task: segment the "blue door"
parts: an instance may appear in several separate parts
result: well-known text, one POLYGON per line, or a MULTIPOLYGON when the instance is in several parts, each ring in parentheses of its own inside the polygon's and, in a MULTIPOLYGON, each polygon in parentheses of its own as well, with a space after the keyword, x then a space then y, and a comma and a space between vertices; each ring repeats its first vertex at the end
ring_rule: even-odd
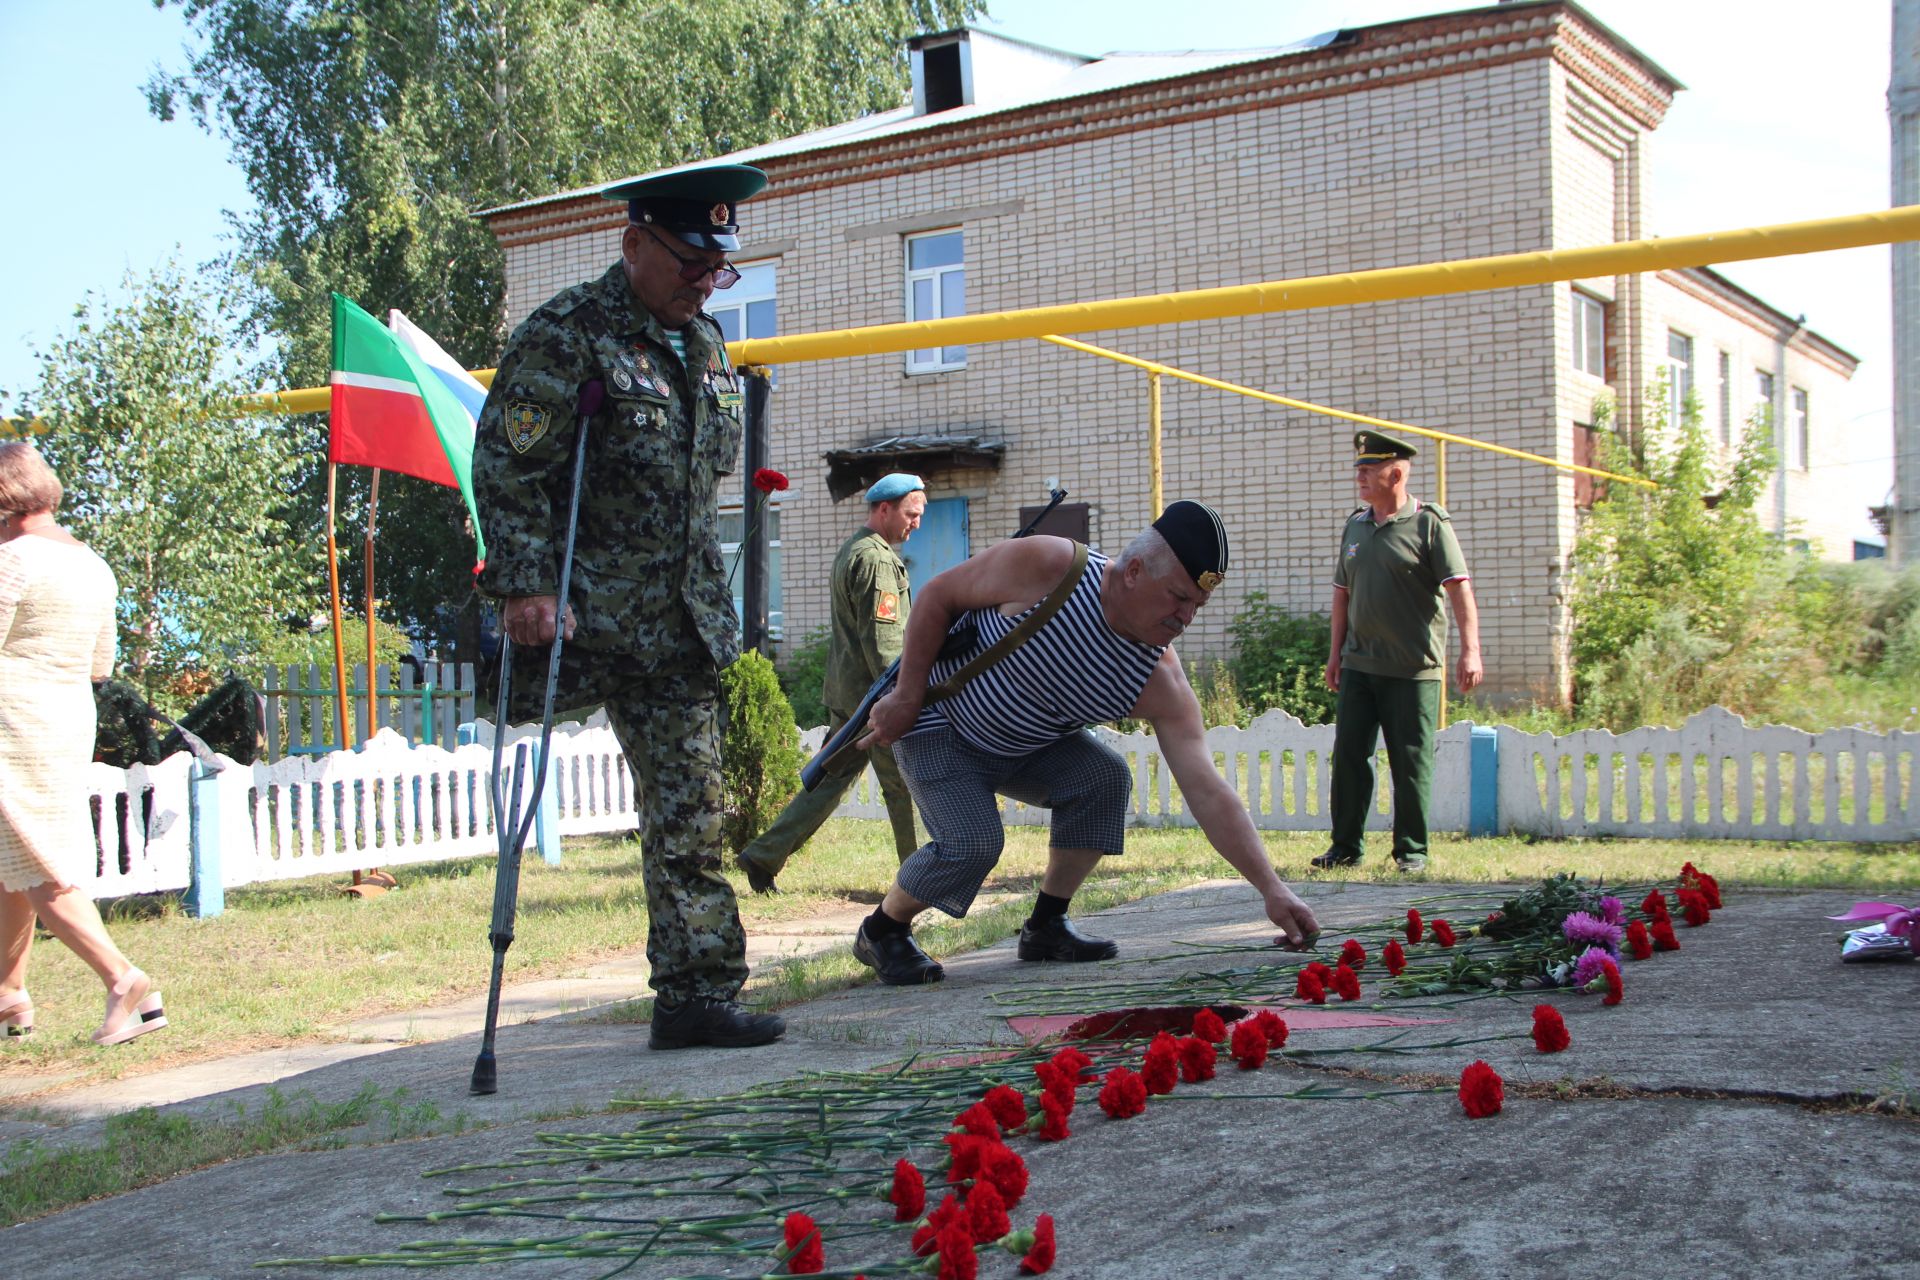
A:
POLYGON ((966 560, 969 555, 968 500, 962 496, 928 501, 921 524, 899 551, 907 565, 910 587, 916 591, 937 574, 966 560))

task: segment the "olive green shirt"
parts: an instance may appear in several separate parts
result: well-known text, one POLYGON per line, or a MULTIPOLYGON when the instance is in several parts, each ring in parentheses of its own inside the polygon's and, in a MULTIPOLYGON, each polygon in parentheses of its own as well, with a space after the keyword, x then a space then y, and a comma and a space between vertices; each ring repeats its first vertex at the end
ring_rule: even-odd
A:
POLYGON ((890 543, 878 533, 864 528, 846 540, 836 556, 831 572, 832 633, 822 697, 827 710, 846 716, 852 712, 873 683, 902 652, 905 626, 911 608, 906 566, 890 543))
POLYGON ((1352 513, 1343 530, 1333 583, 1347 591, 1347 628, 1341 654, 1341 666, 1374 675, 1430 680, 1442 680, 1447 619, 1441 607, 1442 585, 1470 575, 1447 513, 1441 507, 1410 498, 1397 514, 1378 525, 1369 506, 1352 513))

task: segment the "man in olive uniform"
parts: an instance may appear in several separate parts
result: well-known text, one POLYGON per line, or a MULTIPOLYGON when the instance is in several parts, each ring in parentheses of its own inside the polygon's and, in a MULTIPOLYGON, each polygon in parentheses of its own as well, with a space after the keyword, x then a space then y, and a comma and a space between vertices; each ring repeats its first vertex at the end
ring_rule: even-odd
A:
POLYGON ((472 467, 475 496, 489 552, 479 585, 502 600, 502 625, 517 650, 515 701, 503 718, 518 721, 538 716, 554 629, 564 627, 567 640, 555 698, 559 709, 604 705, 637 782, 649 920, 648 955, 657 996, 649 1043, 654 1048, 763 1045, 784 1032, 780 1017, 746 1011, 735 1000, 747 974, 744 936, 733 891, 721 870, 722 783, 719 750, 719 671, 738 656, 737 628, 717 535, 717 490, 740 451, 742 393, 716 322, 701 309, 712 292, 739 279, 725 255, 738 248, 735 206, 764 187, 765 175, 749 165, 714 165, 651 176, 603 192, 629 206, 620 259, 601 278, 566 289, 531 313, 510 338, 478 424, 472 467), (576 440, 584 428, 587 441, 569 600, 556 600, 576 440))
MULTIPOLYGON (((874 483, 867 492, 868 514, 864 527, 846 540, 835 558, 830 577, 832 630, 822 698, 830 717, 829 737, 844 725, 876 679, 899 657, 911 603, 906 568, 897 550, 918 527, 926 504, 924 482, 916 475, 895 472, 874 483)), ((918 848, 911 798, 890 750, 859 753, 859 762, 813 790, 796 793, 770 827, 740 852, 739 860, 755 893, 775 892, 775 878, 793 853, 827 820, 862 773, 861 765, 871 760, 887 807, 899 860, 903 862, 918 848)))
POLYGON ((1331 787, 1332 835, 1330 849, 1311 863, 1322 870, 1361 862, 1365 825, 1375 794, 1374 754, 1377 737, 1385 738, 1393 787, 1393 856, 1401 871, 1417 871, 1426 865, 1433 743, 1443 682, 1446 621, 1439 604, 1444 590, 1461 633, 1455 680, 1463 694, 1478 685, 1482 672, 1475 602, 1464 556, 1443 508, 1408 497, 1407 484, 1416 447, 1382 432, 1356 432, 1355 479, 1362 506, 1346 521, 1334 575, 1331 646, 1324 679, 1338 695, 1331 787))

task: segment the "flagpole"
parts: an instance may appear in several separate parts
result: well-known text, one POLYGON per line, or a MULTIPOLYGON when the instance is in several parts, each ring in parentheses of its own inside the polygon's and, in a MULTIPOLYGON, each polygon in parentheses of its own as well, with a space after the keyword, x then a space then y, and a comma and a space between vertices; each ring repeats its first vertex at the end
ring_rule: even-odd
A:
POLYGON ((366 617, 366 652, 368 732, 370 737, 378 728, 378 708, 375 696, 375 589, 374 546, 376 517, 381 471, 373 467, 367 521, 365 547, 366 617))
POLYGON ((349 696, 347 688, 338 552, 335 529, 336 517, 336 489, 337 465, 330 460, 327 471, 327 513, 326 546, 328 559, 334 663, 338 709, 338 739, 341 749, 348 749, 349 696))

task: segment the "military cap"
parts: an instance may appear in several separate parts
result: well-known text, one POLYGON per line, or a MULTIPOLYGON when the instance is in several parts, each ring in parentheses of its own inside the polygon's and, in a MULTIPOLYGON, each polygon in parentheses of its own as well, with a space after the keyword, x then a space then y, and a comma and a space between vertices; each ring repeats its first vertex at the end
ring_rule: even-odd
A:
POLYGON ((716 164, 675 169, 609 186, 600 193, 608 199, 627 201, 630 222, 665 228, 698 248, 732 252, 739 248, 736 205, 760 192, 768 182, 764 171, 747 164, 716 164))
POLYGON ((1223 522, 1211 507, 1193 500, 1178 500, 1168 506, 1152 526, 1168 544, 1187 573, 1202 590, 1211 592, 1224 581, 1229 559, 1229 541, 1223 522))
POLYGON ((925 490, 925 483, 919 476, 909 473, 891 473, 877 481, 866 491, 865 500, 868 504, 900 500, 910 493, 925 490))
POLYGON ((1362 430, 1355 433, 1354 444, 1356 452, 1354 465, 1360 465, 1415 457, 1418 453, 1417 447, 1389 434, 1372 430, 1362 430))

